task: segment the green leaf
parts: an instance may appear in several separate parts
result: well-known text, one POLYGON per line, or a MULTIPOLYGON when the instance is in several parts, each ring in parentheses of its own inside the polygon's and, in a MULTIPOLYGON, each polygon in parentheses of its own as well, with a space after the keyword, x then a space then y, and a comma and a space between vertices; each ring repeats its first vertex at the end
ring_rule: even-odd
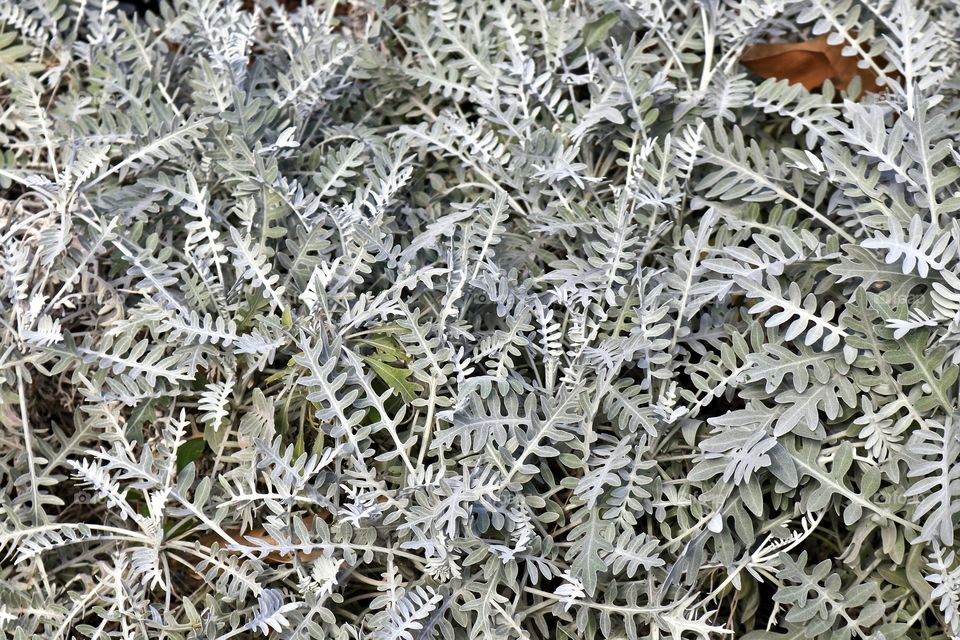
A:
POLYGON ((379 355, 382 355, 384 359, 400 360, 409 356, 406 352, 392 336, 383 334, 376 334, 367 338, 359 339, 358 342, 372 347, 376 349, 379 355))
POLYGON ((11 45, 16 40, 17 32, 12 31, 5 33, 0 33, 0 76, 9 75, 13 72, 20 72, 31 73, 43 70, 45 65, 35 62, 20 62, 21 59, 29 55, 35 48, 29 44, 11 45))
POLYGON ((363 360, 371 366, 378 377, 399 394, 403 402, 409 402, 418 397, 422 389, 419 383, 410 380, 412 373, 409 369, 399 367, 388 364, 375 356, 364 356, 363 360))
POLYGON ((206 445, 205 439, 201 437, 197 437, 186 441, 177 449, 177 471, 180 472, 189 464, 198 460, 203 453, 206 445))
POLYGON ((619 20, 619 16, 613 12, 605 15, 594 21, 587 24, 583 30, 583 45, 585 49, 589 51, 597 48, 606 38, 610 30, 619 20))

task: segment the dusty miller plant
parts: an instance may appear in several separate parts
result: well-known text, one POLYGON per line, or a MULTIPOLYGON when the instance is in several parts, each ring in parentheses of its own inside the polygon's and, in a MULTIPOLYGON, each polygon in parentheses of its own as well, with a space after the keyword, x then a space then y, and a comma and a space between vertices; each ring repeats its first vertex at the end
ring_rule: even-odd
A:
POLYGON ((946 638, 960 635, 960 417, 956 416, 960 352, 960 268, 957 4, 949 1, 469 0, 463 2, 174 0, 142 14, 111 0, 0 0, 0 629, 10 638, 533 638, 946 638), (749 76, 738 59, 752 43, 810 39, 823 34, 877 78, 884 91, 817 89, 749 76))

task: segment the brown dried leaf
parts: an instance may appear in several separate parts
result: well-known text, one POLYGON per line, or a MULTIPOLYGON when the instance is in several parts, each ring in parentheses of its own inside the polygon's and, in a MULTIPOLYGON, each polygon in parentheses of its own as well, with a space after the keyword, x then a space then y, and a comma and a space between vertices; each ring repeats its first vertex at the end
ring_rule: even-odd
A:
MULTIPOLYGON (((265 531, 261 526, 242 533, 238 530, 225 530, 225 532, 239 544, 248 547, 251 543, 248 538, 257 538, 269 545, 276 545, 276 540, 265 531)), ((271 552, 264 556, 263 560, 269 564, 281 564, 291 562, 293 558, 289 555, 276 552, 271 552)), ((211 533, 200 538, 200 542, 207 547, 216 541, 222 545, 226 542, 217 533, 211 533)), ((320 556, 322 552, 318 550, 307 552, 298 552, 297 556, 303 562, 307 562, 320 556)), ((310 529, 314 516, 307 516, 304 520, 304 524, 310 529)), ((329 520, 328 514, 322 514, 323 520, 329 520)), ((236 554, 240 552, 228 549, 227 552, 236 554)))
POLYGON ((877 74, 871 69, 860 69, 857 65, 859 58, 842 56, 843 45, 828 45, 828 35, 824 35, 812 40, 792 43, 758 44, 746 50, 740 60, 746 67, 764 78, 786 79, 791 83, 800 83, 808 90, 820 88, 828 78, 840 90, 844 90, 854 78, 859 75, 861 79, 861 87, 864 92, 878 92, 884 90, 877 82, 877 74))

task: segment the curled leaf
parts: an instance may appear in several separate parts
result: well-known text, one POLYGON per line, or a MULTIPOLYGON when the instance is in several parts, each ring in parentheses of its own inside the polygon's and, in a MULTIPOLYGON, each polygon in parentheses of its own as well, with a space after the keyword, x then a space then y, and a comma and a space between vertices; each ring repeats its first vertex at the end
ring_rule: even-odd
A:
POLYGON ((817 89, 830 79, 839 90, 845 90, 855 77, 860 76, 863 92, 878 92, 882 90, 875 70, 858 68, 859 57, 843 56, 843 44, 832 45, 828 43, 828 34, 815 39, 790 43, 767 43, 755 45, 746 50, 740 60, 742 64, 765 79, 770 78, 785 79, 792 83, 802 84, 807 90, 817 89))

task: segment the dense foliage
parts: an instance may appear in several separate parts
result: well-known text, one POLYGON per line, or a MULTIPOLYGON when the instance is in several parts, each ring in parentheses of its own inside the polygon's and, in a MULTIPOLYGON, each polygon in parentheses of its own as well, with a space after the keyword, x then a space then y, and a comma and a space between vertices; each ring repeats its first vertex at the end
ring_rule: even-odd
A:
POLYGON ((173 0, 141 14, 112 0, 0 0, 0 629, 12 638, 499 638, 944 638, 959 635, 960 417, 956 417, 960 347, 958 4, 947 0, 625 0, 305 1, 173 0), (866 94, 863 80, 814 90, 748 74, 738 60, 753 43, 798 40, 825 34, 883 88, 866 94))

